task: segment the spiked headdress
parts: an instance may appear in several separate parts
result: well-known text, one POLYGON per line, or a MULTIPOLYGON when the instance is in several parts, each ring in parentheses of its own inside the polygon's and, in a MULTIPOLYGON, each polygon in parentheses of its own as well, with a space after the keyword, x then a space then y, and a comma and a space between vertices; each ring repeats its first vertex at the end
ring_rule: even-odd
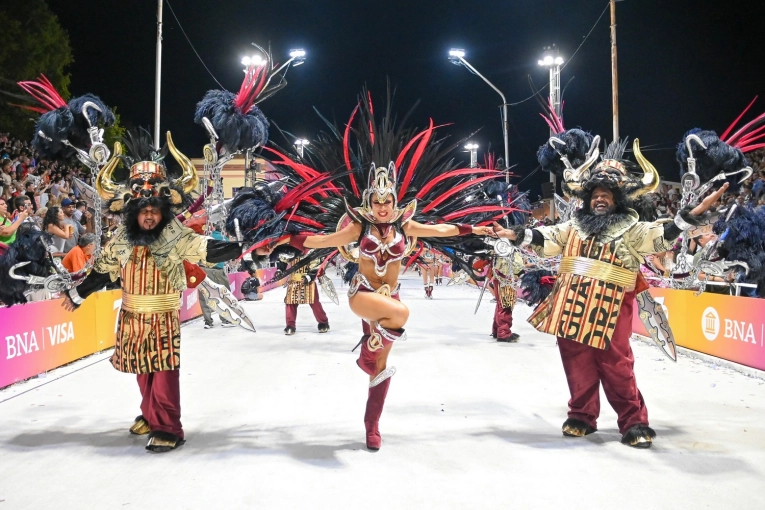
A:
POLYGON ((186 206, 189 199, 188 195, 197 187, 198 179, 196 169, 188 158, 175 147, 171 134, 167 131, 167 145, 158 151, 152 145, 151 135, 143 128, 135 132, 129 132, 127 136, 115 144, 113 156, 100 171, 96 179, 95 187, 101 197, 109 201, 109 209, 114 212, 121 212, 130 205, 139 205, 149 199, 159 199, 159 202, 174 209, 181 209, 186 206), (168 181, 164 158, 168 150, 182 168, 182 177, 168 181), (128 168, 128 180, 123 183, 116 183, 113 178, 113 174, 121 160, 128 168), (127 151, 124 155, 122 150, 123 143, 127 151))

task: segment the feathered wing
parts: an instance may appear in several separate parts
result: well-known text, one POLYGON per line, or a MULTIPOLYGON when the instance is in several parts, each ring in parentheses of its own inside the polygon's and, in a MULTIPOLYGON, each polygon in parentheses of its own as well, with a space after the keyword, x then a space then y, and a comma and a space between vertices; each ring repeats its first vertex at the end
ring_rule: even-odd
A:
MULTIPOLYGON (((327 122, 328 131, 320 133, 300 158, 268 148, 271 160, 285 177, 287 191, 277 201, 287 202, 288 214, 281 220, 288 223, 282 232, 302 232, 330 233, 335 231, 347 209, 361 206, 361 194, 368 184, 368 173, 372 163, 380 167, 394 161, 397 171, 397 191, 399 208, 416 199, 419 207, 413 219, 423 223, 458 222, 476 224, 487 223, 512 211, 512 207, 502 207, 495 194, 487 195, 484 184, 504 177, 504 173, 493 169, 472 169, 460 167, 451 154, 463 141, 449 143, 437 134, 438 127, 431 121, 427 128, 419 131, 405 125, 412 109, 399 122, 392 110, 393 93, 389 86, 386 104, 378 115, 369 90, 363 89, 356 106, 345 124, 340 126, 327 122)), ((424 239, 419 242, 432 242, 439 247, 460 244, 465 240, 455 237, 447 239, 424 239)), ((316 250, 300 264, 309 264, 311 259, 328 256, 324 250, 316 250)), ((273 204, 274 211, 278 211, 277 205, 273 204)))
POLYGON ((115 121, 115 117, 111 109, 93 94, 86 94, 72 99, 67 103, 55 89, 51 82, 43 74, 36 80, 19 82, 18 85, 36 101, 39 106, 22 106, 23 108, 42 113, 36 124, 32 144, 44 159, 70 158, 76 151, 65 142, 80 148, 88 149, 92 143, 88 128, 93 127, 104 127, 112 125, 115 121))

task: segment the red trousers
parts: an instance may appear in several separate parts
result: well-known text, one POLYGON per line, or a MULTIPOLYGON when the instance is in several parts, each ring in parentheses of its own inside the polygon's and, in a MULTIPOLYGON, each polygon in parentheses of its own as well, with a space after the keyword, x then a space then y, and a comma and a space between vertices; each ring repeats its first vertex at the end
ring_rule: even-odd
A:
POLYGON ((179 382, 179 370, 169 370, 145 374, 137 374, 137 380, 142 397, 141 407, 141 413, 149 425, 151 432, 158 431, 167 432, 184 439, 184 435, 180 418, 181 416, 179 382))
POLYGON ((633 368, 634 360, 629 341, 632 329, 632 319, 636 293, 631 292, 626 294, 618 316, 616 327, 608 349, 603 350, 559 337, 558 344, 571 396, 568 417, 580 420, 596 429, 600 410, 599 389, 601 382, 608 401, 618 416, 617 424, 622 435, 633 425, 648 425, 648 415, 644 400, 637 386, 633 368))
POLYGON ((500 284, 495 280, 493 280, 492 291, 496 301, 495 309, 492 326, 492 335, 498 338, 508 338, 512 334, 511 330, 513 321, 512 308, 503 308, 501 302, 498 290, 500 284))
MULTIPOLYGON (((310 306, 318 323, 328 324, 328 318, 319 299, 318 285, 314 285, 314 302, 308 306, 310 306)), ((289 327, 295 328, 296 322, 298 304, 285 304, 286 312, 286 326, 289 327)))

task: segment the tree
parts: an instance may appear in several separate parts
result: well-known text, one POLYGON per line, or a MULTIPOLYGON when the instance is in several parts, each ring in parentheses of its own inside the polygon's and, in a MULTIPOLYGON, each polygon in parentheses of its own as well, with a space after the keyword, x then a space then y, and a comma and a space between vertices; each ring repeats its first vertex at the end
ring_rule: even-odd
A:
MULTIPOLYGON (((2 23, 0 30, 0 75, 3 79, 3 88, 8 90, 8 83, 34 79, 43 73, 47 76, 64 99, 69 99, 70 74, 64 69, 74 61, 67 32, 60 25, 57 17, 50 10, 44 0, 3 0, 0 4, 0 19, 2 23)), ((25 138, 30 137, 37 114, 11 105, 14 101, 3 97, 0 101, 0 131, 7 131, 16 136, 25 138)), ((17 88, 8 92, 17 93, 21 90, 17 88)))

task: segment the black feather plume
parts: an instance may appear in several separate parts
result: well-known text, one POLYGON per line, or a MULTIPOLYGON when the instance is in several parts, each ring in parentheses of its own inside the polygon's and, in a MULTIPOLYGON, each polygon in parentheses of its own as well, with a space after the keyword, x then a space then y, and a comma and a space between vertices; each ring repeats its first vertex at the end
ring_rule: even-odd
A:
MULTIPOLYGON (((706 150, 692 140, 693 156, 696 160, 696 172, 702 182, 708 181, 722 171, 729 172, 739 170, 749 165, 748 161, 741 150, 731 146, 720 139, 714 131, 695 128, 686 133, 677 148, 676 159, 680 165, 680 176, 684 175, 688 170, 687 160, 689 156, 686 144, 686 139, 689 135, 696 134, 706 146, 706 150)), ((734 176, 731 180, 732 186, 739 180, 741 176, 734 176)))

